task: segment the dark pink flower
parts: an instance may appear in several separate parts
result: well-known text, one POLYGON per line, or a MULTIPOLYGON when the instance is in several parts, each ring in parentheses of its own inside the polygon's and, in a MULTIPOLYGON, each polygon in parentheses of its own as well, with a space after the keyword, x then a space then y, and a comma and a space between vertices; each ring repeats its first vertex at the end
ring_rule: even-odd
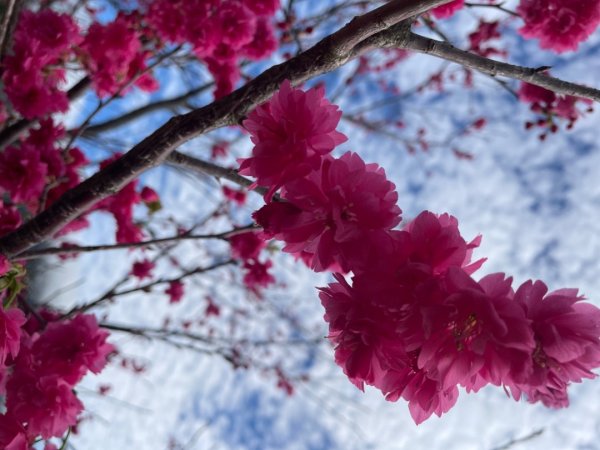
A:
POLYGON ((180 281, 173 281, 169 283, 169 287, 164 291, 169 297, 169 303, 179 303, 182 298, 184 294, 184 284, 180 281))
POLYGON ((284 184, 305 176, 320 167, 322 157, 330 152, 338 145, 344 142, 348 139, 336 130, 341 114, 337 106, 331 104, 325 99, 323 88, 314 88, 307 91, 292 88, 290 82, 286 80, 282 84, 280 90, 267 102, 257 107, 244 122, 244 127, 250 132, 253 145, 252 156, 242 161, 240 167, 240 174, 256 177, 258 185, 270 187, 267 199, 280 187, 284 184))
POLYGON ((90 26, 81 47, 84 62, 91 78, 98 96, 105 97, 116 93, 130 78, 130 67, 135 61, 142 48, 139 34, 131 25, 127 17, 123 15, 119 15, 116 20, 105 25, 95 22, 90 26))
POLYGON ((541 48, 550 49, 559 53, 576 50, 580 42, 584 41, 593 33, 600 23, 600 9, 597 0, 581 0, 577 1, 567 0, 522 0, 516 10, 525 22, 520 32, 524 37, 539 39, 541 48))
POLYGON ((231 93, 234 89, 236 84, 240 78, 240 72, 236 60, 232 58, 228 59, 227 58, 221 59, 211 57, 205 59, 208 69, 215 80, 216 87, 214 92, 215 100, 231 93))
POLYGON ((447 18, 455 14, 459 10, 463 8, 465 0, 455 0, 450 2, 432 9, 431 12, 436 19, 442 19, 447 18))
POLYGON ((46 163, 42 162, 40 151, 32 146, 23 144, 20 148, 10 147, 6 148, 0 155, 0 189, 9 194, 13 202, 37 203, 46 183, 46 178, 48 167, 46 163))
POLYGON ((252 60, 259 60, 265 58, 275 51, 278 46, 278 42, 274 32, 273 26, 270 20, 264 17, 260 17, 257 19, 256 30, 253 39, 241 49, 242 54, 246 57, 252 60))
POLYGON ((135 262, 132 267, 131 274, 136 277, 140 279, 148 278, 152 278, 152 271, 155 267, 155 263, 147 259, 143 259, 145 260, 135 262))
POLYGON ((11 206, 7 206, 1 199, 0 202, 0 236, 7 234, 12 231, 19 227, 21 223, 21 216, 17 209, 11 206))
POLYGON ((469 390, 481 388, 480 377, 496 385, 516 378, 523 379, 529 369, 529 356, 535 345, 530 325, 518 304, 512 300, 511 278, 506 279, 503 273, 485 276, 478 284, 458 268, 449 268, 445 282, 445 287, 448 295, 436 309, 423 313, 423 326, 427 333, 418 358, 419 367, 426 369, 434 379, 441 381, 444 389, 460 383, 469 390))
POLYGON ((222 190, 225 197, 235 203, 241 206, 245 204, 247 195, 245 191, 233 189, 227 186, 223 186, 222 190))
POLYGON ((240 233, 230 237, 229 240, 231 247, 232 257, 245 261, 251 259, 257 259, 262 249, 266 248, 266 243, 259 233, 252 231, 240 233))
POLYGON ((211 19, 215 24, 216 29, 215 31, 218 36, 220 41, 236 50, 252 41, 256 28, 256 15, 242 3, 236 0, 225 0, 220 3, 211 19))
MULTIPOLYGON (((21 327, 25 324, 26 320, 25 316, 21 310, 17 308, 11 308, 7 310, 0 308, 0 365, 4 365, 8 357, 14 358, 18 355, 20 347, 21 331, 21 327)), ((0 254, 0 260, 4 257, 0 254)))
POLYGON ((275 283, 275 278, 267 271, 272 267, 272 263, 269 259, 264 263, 257 260, 246 260, 243 265, 245 272, 243 279, 244 284, 251 290, 258 290, 259 288, 263 288, 275 283))
POLYGON ((0 417, 0 448, 7 450, 30 450, 29 442, 26 431, 21 423, 13 418, 12 416, 2 414, 0 417))
POLYGON ((306 178, 287 183, 281 196, 287 201, 269 203, 254 214, 255 219, 263 228, 267 236, 283 240, 286 244, 285 251, 296 254, 304 252, 313 255, 312 268, 317 271, 323 271, 337 262, 345 272, 351 270, 353 265, 362 265, 361 259, 371 246, 371 242, 379 242, 385 233, 399 223, 401 211, 396 204, 397 198, 394 184, 387 180, 383 169, 375 164, 365 164, 357 154, 348 152, 339 159, 325 158, 321 170, 313 172, 306 178))
POLYGON ((457 219, 449 214, 436 215, 428 211, 423 211, 411 222, 406 225, 405 229, 410 237, 410 254, 409 259, 413 262, 426 264, 432 268, 433 273, 440 274, 444 272, 450 267, 462 267, 465 272, 472 274, 485 262, 485 258, 471 263, 472 251, 481 243, 481 236, 477 237, 468 244, 460 234, 457 219))
POLYGON ((11 266, 10 262, 4 255, 0 254, 0 277, 4 275, 10 270, 11 266))
POLYGON ((366 298, 360 296, 345 280, 340 274, 334 275, 338 282, 320 289, 320 298, 325 311, 324 319, 329 325, 329 339, 334 345, 336 363, 341 367, 352 383, 362 390, 365 383, 372 385, 381 385, 384 376, 393 361, 397 360, 405 354, 404 347, 395 331, 396 325, 393 319, 387 314, 385 310, 376 306, 366 298))
POLYGON ((252 10, 255 14, 260 15, 271 15, 275 14, 280 7, 280 0, 242 0, 245 5, 252 10))
POLYGON ((31 349, 31 354, 33 369, 37 376, 43 378, 44 376, 57 377, 70 385, 74 385, 89 371, 97 374, 103 369, 107 362, 107 357, 115 348, 105 340, 110 335, 98 326, 95 316, 87 314, 81 314, 68 321, 51 322, 47 327, 33 343, 31 349))
POLYGON ((155 190, 147 186, 144 186, 140 192, 140 196, 141 200, 145 203, 153 203, 160 202, 160 198, 155 190))
POLYGON ((516 291, 515 300, 524 310, 528 319, 531 320, 535 339, 535 347, 530 354, 533 365, 533 373, 524 383, 513 383, 510 387, 517 399, 522 391, 530 402, 542 401, 548 407, 563 407, 568 406, 567 386, 572 382, 581 382, 583 378, 592 378, 597 377, 591 370, 600 366, 600 310, 593 305, 581 302, 582 297, 578 296, 576 289, 563 289, 547 294, 548 289, 542 281, 527 281, 516 291))
POLYGON ((26 370, 19 370, 14 372, 7 384, 7 395, 6 399, 7 413, 18 421, 27 424, 27 431, 29 435, 36 436, 40 435, 44 439, 62 436, 69 427, 76 424, 79 413, 83 410, 83 406, 72 390, 72 386, 61 379, 56 377, 41 376, 26 370))

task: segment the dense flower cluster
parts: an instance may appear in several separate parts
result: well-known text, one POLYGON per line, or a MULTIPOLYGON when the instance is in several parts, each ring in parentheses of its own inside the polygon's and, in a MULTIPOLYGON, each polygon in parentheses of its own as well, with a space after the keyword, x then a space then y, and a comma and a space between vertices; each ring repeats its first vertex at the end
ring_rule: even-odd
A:
MULTIPOLYGON (((26 138, 22 140, 18 146, 8 146, 0 155, 0 192, 8 196, 13 204, 20 204, 32 214, 53 203, 60 195, 80 182, 79 169, 88 162, 81 151, 76 146, 65 152, 59 145, 59 140, 66 134, 62 126, 56 126, 51 119, 41 120, 38 127, 31 129, 26 138)), ((13 230, 20 224, 21 218, 16 208, 4 205, 0 206, 0 236, 13 230)), ((62 232, 74 231, 88 225, 84 218, 73 220, 62 232)))
MULTIPOLYGON (((551 407, 567 406, 567 385, 594 376, 590 369, 600 366, 600 309, 582 302, 576 290, 562 290, 546 295, 547 289, 542 282, 526 282, 514 293, 511 279, 502 273, 491 274, 477 281, 472 276, 485 260, 472 261, 472 251, 480 245, 480 236, 468 243, 460 234, 457 220, 448 214, 436 215, 425 210, 400 230, 395 229, 401 219, 394 185, 386 179, 384 170, 373 164, 365 164, 355 153, 347 153, 337 160, 329 155, 335 140, 328 140, 327 153, 309 152, 311 139, 323 131, 308 127, 299 147, 290 147, 295 163, 306 167, 302 174, 284 178, 276 175, 268 158, 258 158, 257 154, 284 153, 279 147, 286 139, 285 128, 289 112, 299 111, 295 104, 280 102, 282 92, 289 97, 290 87, 285 83, 271 101, 252 114, 253 156, 243 162, 248 174, 256 176, 273 193, 281 187, 279 197, 255 212, 254 219, 264 228, 263 237, 285 241, 284 249, 308 262, 313 269, 335 271, 336 282, 322 289, 320 295, 329 327, 329 338, 335 347, 335 360, 354 384, 363 390, 365 384, 376 387, 391 401, 405 398, 414 421, 420 423, 432 415, 446 413, 457 401, 460 386, 475 392, 487 384, 506 387, 517 400, 523 395, 531 402, 540 401, 551 407), (280 130, 276 140, 267 130, 280 130), (270 114, 274 104, 280 109, 277 115, 270 114), (342 273, 351 273, 351 282, 342 273)), ((331 115, 328 124, 337 124, 338 110, 321 100, 319 109, 311 110, 311 115, 331 115)), ((238 247, 237 253, 253 254, 259 244, 238 247)))
POLYGON ((108 333, 99 329, 94 315, 79 315, 69 320, 51 321, 44 328, 35 317, 26 323, 24 314, 18 308, 0 309, 0 364, 5 384, 2 391, 6 398, 6 413, 0 416, 0 444, 3 448, 26 449, 38 437, 45 439, 62 436, 70 426, 74 426, 83 406, 73 389, 87 372, 99 373, 106 364, 108 355, 113 351, 113 346, 106 342, 108 333))
POLYGON ((36 13, 26 9, 22 12, 14 34, 12 53, 3 60, 4 72, 2 78, 5 92, 15 110, 28 119, 46 115, 54 112, 67 110, 69 104, 66 93, 60 89, 65 77, 64 65, 72 55, 70 53, 71 46, 76 44, 81 40, 78 27, 70 16, 57 13, 49 9, 43 9, 36 13))
POLYGON ((276 49, 278 43, 275 37, 272 21, 273 16, 279 7, 279 0, 175 0, 153 0, 149 5, 145 19, 161 40, 177 44, 190 43, 193 47, 195 55, 204 60, 216 83, 215 97, 218 98, 231 92, 240 77, 238 60, 243 58, 258 60, 266 57, 276 49))
POLYGON ((600 0, 521 0, 517 11, 525 22, 520 31, 524 37, 538 39, 542 48, 549 49, 560 53, 577 49, 578 45, 589 37, 596 29, 600 23, 600 0))

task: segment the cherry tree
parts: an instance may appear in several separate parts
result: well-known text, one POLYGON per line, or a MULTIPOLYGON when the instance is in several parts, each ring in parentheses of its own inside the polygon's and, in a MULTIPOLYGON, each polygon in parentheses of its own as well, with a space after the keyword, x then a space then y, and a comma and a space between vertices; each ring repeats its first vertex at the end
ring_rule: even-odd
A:
MULTIPOLYGON (((430 136, 430 122, 372 111, 454 85, 476 92, 484 79, 510 96, 515 108, 526 108, 530 118, 521 125, 543 145, 559 133, 573 133, 600 99, 598 89, 553 76, 553 67, 514 65, 510 37, 558 54, 575 54, 600 26, 600 0, 537 0, 468 2, 463 0, 332 1, 313 6, 301 1, 258 0, 6 1, 0 8, 0 296, 0 368, 5 411, 0 417, 0 444, 6 449, 65 448, 86 413, 79 391, 83 377, 112 365, 141 375, 147 366, 122 350, 117 335, 161 342, 177 351, 193 351, 226 361, 233 370, 256 371, 289 395, 310 377, 289 362, 316 347, 328 347, 337 366, 357 388, 375 387, 387 401, 405 401, 415 424, 445 413, 456 404, 460 388, 469 393, 490 385, 506 390, 507 396, 559 409, 569 405, 568 387, 592 377, 600 362, 600 311, 574 289, 556 289, 539 280, 514 283, 509 270, 478 276, 488 257, 477 252, 483 237, 463 238, 457 218, 444 211, 423 211, 407 219, 395 184, 387 177, 392 168, 369 161, 345 146, 353 144, 343 122, 375 138, 392 140, 407 156, 449 147, 448 157, 470 162, 474 155, 462 147, 467 138, 483 131, 491 120, 484 108, 445 137, 430 136), (101 281, 97 290, 67 304, 56 300, 64 286, 58 279, 39 289, 46 264, 65 265, 74 258, 80 259, 112 252, 128 267, 112 283, 101 281), (330 276, 309 301, 322 304, 328 339, 318 334, 321 324, 305 322, 293 311, 271 309, 265 299, 276 289, 289 293, 293 279, 278 283, 279 260, 330 276), (183 181, 190 177, 202 185, 205 204, 169 207, 172 196, 149 181, 145 172, 165 169, 183 181), (177 321, 166 315, 137 323, 120 321, 121 299, 135 294, 138 299, 158 295, 180 312, 177 321), (411 70, 415 53, 444 61, 434 74, 414 68, 413 91, 402 92, 393 79, 398 66, 411 70), (462 14, 470 14, 472 28, 452 32, 463 40, 459 46, 444 25, 462 14), (197 291, 202 298, 192 306, 181 300, 197 291), (345 109, 360 99, 362 108, 345 109)), ((97 394, 106 395, 112 387, 102 384, 97 394)))

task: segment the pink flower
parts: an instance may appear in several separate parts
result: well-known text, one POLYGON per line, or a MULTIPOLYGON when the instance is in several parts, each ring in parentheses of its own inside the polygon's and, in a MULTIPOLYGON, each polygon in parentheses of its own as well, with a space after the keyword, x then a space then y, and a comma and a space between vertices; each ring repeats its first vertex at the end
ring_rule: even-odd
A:
POLYGON ((71 17, 65 14, 59 14, 49 9, 43 9, 37 12, 25 10, 21 13, 14 35, 12 53, 5 58, 3 78, 5 92, 15 109, 28 119, 44 116, 54 112, 68 110, 69 103, 66 93, 58 88, 66 76, 62 67, 71 54, 71 47, 78 44, 80 40, 79 29, 71 17))
POLYGON ((216 31, 220 41, 236 50, 252 41, 256 28, 256 15, 242 3, 236 0, 225 0, 220 3, 211 20, 214 20, 216 31))
POLYGON ((372 385, 380 385, 388 367, 394 361, 405 355, 404 346, 395 331, 396 325, 391 317, 387 315, 385 310, 376 306, 366 298, 359 295, 345 280, 341 275, 335 274, 338 283, 331 284, 326 288, 321 288, 320 298, 325 311, 324 320, 329 323, 329 339, 335 346, 335 360, 342 368, 352 383, 363 391, 365 383, 372 385))
POLYGON ((160 202, 160 199, 158 195, 155 190, 147 186, 144 186, 140 193, 140 197, 143 202, 146 203, 151 203, 160 202))
POLYGON ((459 10, 463 8, 465 1, 463 0, 455 0, 450 2, 432 9, 431 12, 436 19, 444 19, 449 17, 455 14, 459 10))
POLYGON ((27 431, 29 435, 35 436, 40 435, 44 439, 61 436, 66 432, 69 427, 75 425, 79 414, 83 409, 83 405, 72 391, 72 386, 64 381, 56 377, 41 377, 27 370, 18 370, 12 375, 7 384, 7 395, 6 399, 7 413, 18 421, 27 424, 27 431))
POLYGON ((12 231, 19 227, 21 223, 21 216, 17 209, 11 206, 7 206, 1 199, 0 202, 0 236, 7 234, 12 231))
POLYGON ((469 390, 481 387, 480 377, 496 385, 517 378, 523 379, 529 368, 529 355, 535 346, 531 329, 528 321, 518 304, 512 300, 511 278, 505 279, 504 273, 485 276, 478 284, 458 268, 449 268, 445 283, 445 287, 448 295, 438 307, 423 313, 423 326, 427 333, 418 358, 418 365, 429 373, 431 377, 440 381, 445 389, 460 383, 469 390))
POLYGON ((428 377, 426 372, 417 368, 412 364, 401 370, 391 370, 386 373, 381 386, 377 386, 386 394, 386 400, 391 401, 396 401, 401 397, 408 402, 409 411, 415 423, 418 425, 426 420, 434 413, 439 417, 450 410, 455 404, 458 398, 459 393, 456 386, 452 386, 446 389, 442 388, 439 382, 428 377))
POLYGON ((234 89, 236 84, 240 78, 240 72, 236 61, 232 58, 227 59, 227 58, 220 59, 213 57, 205 59, 208 69, 215 80, 216 88, 214 92, 215 100, 231 93, 234 89))
POLYGON ((70 385, 75 385, 85 375, 88 370, 97 374, 103 369, 107 362, 108 355, 114 351, 114 347, 105 341, 109 334, 98 326, 95 316, 81 314, 68 321, 52 322, 47 327, 33 343, 31 350, 31 355, 36 376, 43 378, 44 376, 57 377, 70 385))
POLYGON ((375 164, 365 164, 357 154, 348 152, 339 159, 325 159, 321 170, 312 172, 307 178, 287 183, 281 196, 287 201, 270 203, 256 212, 254 218, 263 228, 267 236, 283 240, 286 244, 285 251, 296 254, 304 252, 313 255, 312 268, 317 271, 323 271, 337 262, 344 271, 352 270, 353 265, 362 265, 361 259, 374 242, 380 241, 385 233, 399 223, 401 211, 396 204, 397 198, 394 184, 386 179, 384 170, 375 164))
POLYGON ((27 437, 26 431, 21 423, 9 415, 0 415, 0 448, 7 450, 29 450, 29 441, 27 437))
POLYGON ((542 281, 527 281, 516 291, 515 300, 524 310, 528 319, 532 321, 533 330, 535 338, 535 347, 530 354, 533 365, 533 372, 524 383, 514 383, 510 385, 514 395, 518 398, 523 391, 530 402, 542 401, 547 407, 563 407, 568 406, 567 386, 572 382, 581 382, 583 378, 592 378, 596 376, 591 370, 600 366, 600 310, 591 304, 582 302, 575 289, 563 289, 547 294, 548 289, 542 281))
POLYGON ((320 167, 322 157, 347 140, 345 136, 335 130, 341 117, 338 107, 329 103, 324 97, 323 88, 313 88, 306 92, 292 88, 290 82, 286 80, 282 84, 280 90, 267 102, 257 107, 244 122, 245 128, 250 132, 253 145, 252 156, 242 161, 240 167, 240 174, 256 177, 258 185, 267 186, 271 189, 265 198, 269 199, 276 190, 284 184, 305 176, 320 167))
POLYGON ((275 283, 275 278, 267 271, 272 267, 272 263, 269 259, 264 263, 257 260, 246 260, 243 265, 245 272, 243 279, 244 284, 251 290, 258 290, 259 288, 263 288, 275 283))
POLYGON ((280 7, 280 0, 243 0, 243 3, 249 8, 257 15, 271 15, 275 14, 280 7))
POLYGON ((184 294, 184 284, 180 281, 173 281, 169 283, 169 287, 164 291, 169 297, 169 303, 179 303, 182 298, 184 294))
MULTIPOLYGON (((11 308, 7 310, 0 308, 0 365, 4 365, 8 357, 16 358, 19 352, 21 335, 21 327, 25 324, 26 320, 25 316, 21 310, 17 308, 11 308)), ((0 254, 0 260, 4 257, 0 254)), ((2 273, 1 266, 0 268, 0 273, 2 273)))
POLYGON ((13 202, 37 203, 46 183, 46 176, 48 167, 46 163, 42 162, 39 150, 29 145, 22 145, 21 148, 11 147, 6 148, 4 152, 0 153, 0 187, 6 192, 8 192, 13 202))
POLYGON ((457 219, 449 214, 436 215, 428 211, 423 211, 413 221, 406 225, 405 229, 410 237, 410 261, 418 263, 424 263, 430 266, 435 274, 440 274, 446 271, 450 267, 462 267, 464 271, 472 275, 486 260, 481 259, 473 263, 470 262, 473 249, 478 247, 481 241, 481 236, 477 237, 469 243, 464 240, 459 231, 457 219))
POLYGON ((262 249, 266 247, 265 241, 258 232, 250 231, 248 232, 240 233, 230 237, 229 240, 231 247, 231 252, 233 257, 244 261, 252 259, 257 259, 262 249))
POLYGON ((240 206, 244 205, 246 201, 247 196, 245 191, 233 189, 227 186, 223 186, 222 190, 225 197, 240 206))
POLYGON ((152 271, 155 267, 155 263, 147 259, 143 259, 145 260, 135 262, 132 267, 131 274, 136 277, 140 279, 148 278, 152 278, 152 271))
POLYGON ((105 97, 116 93, 130 78, 130 66, 135 60, 142 48, 138 32, 132 27, 125 15, 119 15, 116 20, 105 25, 95 22, 90 26, 81 48, 84 53, 84 60, 98 96, 105 97))
POLYGON ((0 254, 0 277, 6 274, 9 270, 11 266, 10 262, 4 255, 0 254))
POLYGON ((550 49, 558 53, 576 50, 580 42, 584 41, 593 33, 600 23, 600 10, 597 0, 581 0, 577 1, 567 0, 521 0, 517 10, 525 23, 520 32, 525 38, 536 38, 540 40, 540 47, 550 49))
POLYGON ((278 42, 275 36, 272 24, 267 18, 260 17, 257 19, 256 30, 253 39, 243 47, 240 49, 243 55, 252 60, 259 60, 265 58, 275 51, 278 46, 278 42))

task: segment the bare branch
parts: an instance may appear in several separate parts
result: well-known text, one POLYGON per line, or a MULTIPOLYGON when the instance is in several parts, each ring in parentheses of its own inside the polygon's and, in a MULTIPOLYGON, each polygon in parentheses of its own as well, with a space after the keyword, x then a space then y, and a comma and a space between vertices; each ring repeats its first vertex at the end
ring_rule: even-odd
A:
POLYGON ((28 260, 51 255, 62 255, 114 250, 140 248, 148 247, 170 242, 175 242, 189 240, 227 240, 231 237, 257 228, 254 224, 249 226, 237 228, 226 232, 215 234, 183 234, 175 236, 154 239, 145 241, 113 244, 82 246, 55 247, 29 251, 24 253, 19 256, 19 260, 28 260))
POLYGON ((600 90, 573 83, 549 76, 544 73, 544 68, 529 68, 510 64, 483 57, 457 48, 448 43, 428 38, 411 33, 408 39, 404 41, 403 48, 438 57, 494 77, 499 76, 515 79, 539 86, 560 94, 582 97, 600 102, 600 90))
POLYGON ((214 81, 197 87, 181 95, 175 97, 154 102, 128 112, 122 114, 117 117, 87 127, 81 134, 83 136, 89 136, 96 135, 102 132, 123 126, 149 113, 164 109, 167 109, 185 105, 189 100, 210 88, 214 85, 214 81))

